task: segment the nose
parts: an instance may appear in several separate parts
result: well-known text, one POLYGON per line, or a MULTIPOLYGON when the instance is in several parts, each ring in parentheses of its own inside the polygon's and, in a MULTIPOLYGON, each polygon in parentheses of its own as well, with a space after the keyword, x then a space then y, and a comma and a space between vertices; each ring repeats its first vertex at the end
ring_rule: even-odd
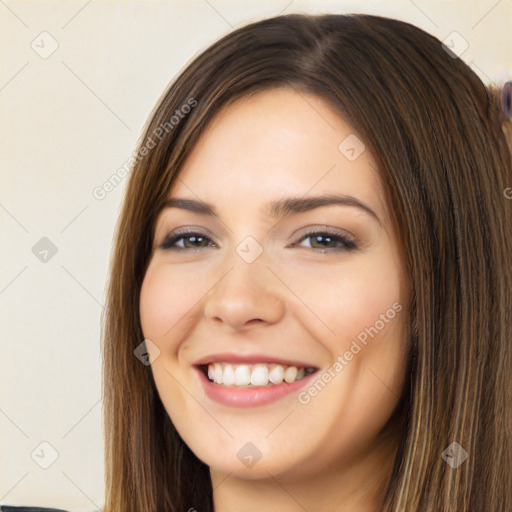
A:
POLYGON ((279 321, 284 315, 285 306, 282 299, 283 285, 266 265, 264 258, 259 258, 251 263, 247 263, 238 257, 231 261, 232 265, 224 275, 212 288, 206 298, 204 309, 204 315, 211 320, 224 323, 237 330, 245 330, 259 324, 267 323, 271 324, 279 321))

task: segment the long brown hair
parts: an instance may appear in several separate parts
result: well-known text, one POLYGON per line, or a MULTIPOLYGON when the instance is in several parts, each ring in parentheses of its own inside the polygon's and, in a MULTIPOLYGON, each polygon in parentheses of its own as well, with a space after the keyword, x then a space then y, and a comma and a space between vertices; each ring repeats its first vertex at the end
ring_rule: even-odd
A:
POLYGON ((503 193, 512 184, 511 157, 494 95, 464 62, 447 51, 439 40, 409 23, 372 15, 292 15, 258 21, 229 33, 190 62, 163 95, 145 128, 128 182, 114 240, 102 333, 106 487, 104 512, 183 512, 192 508, 201 512, 214 510, 209 468, 193 454, 174 428, 158 396, 150 368, 133 355, 143 338, 139 315, 139 293, 151 254, 154 222, 179 173, 179 169, 213 116, 238 98, 274 87, 288 87, 320 96, 336 109, 360 136, 376 160, 412 287, 408 322, 410 357, 403 402, 406 419, 386 495, 386 510, 393 512, 502 512, 512 510, 512 334, 512 203, 503 193), (442 453, 455 441, 469 456, 457 469, 448 464, 442 453))

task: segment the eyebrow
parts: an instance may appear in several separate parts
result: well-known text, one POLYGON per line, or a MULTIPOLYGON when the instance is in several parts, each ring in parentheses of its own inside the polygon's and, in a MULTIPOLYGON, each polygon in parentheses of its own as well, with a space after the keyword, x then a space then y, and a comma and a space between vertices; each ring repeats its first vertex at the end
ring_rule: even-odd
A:
MULTIPOLYGON (((287 216, 285 215, 306 212, 320 207, 336 205, 355 207, 367 213, 381 224, 380 220, 376 213, 368 206, 354 197, 349 195, 343 195, 328 194, 314 197, 291 197, 268 203, 265 211, 267 215, 274 217, 287 216)), ((164 208, 178 208, 190 211, 199 214, 219 217, 214 206, 206 202, 185 198, 170 198, 164 204, 164 208)))

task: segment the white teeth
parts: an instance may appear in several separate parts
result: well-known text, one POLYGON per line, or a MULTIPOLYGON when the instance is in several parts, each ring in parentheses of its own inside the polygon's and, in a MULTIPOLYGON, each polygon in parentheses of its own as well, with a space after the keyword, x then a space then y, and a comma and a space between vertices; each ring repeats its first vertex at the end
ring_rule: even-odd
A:
MULTIPOLYGON (((251 385, 256 386, 264 386, 268 384, 268 368, 266 364, 256 364, 253 368, 251 375, 251 385)), ((224 370, 226 370, 232 365, 226 365, 224 370)))
POLYGON ((233 367, 230 365, 224 368, 223 375, 222 383, 227 386, 232 386, 235 382, 235 378, 234 371, 233 367))
POLYGON ((221 364, 215 362, 213 366, 214 370, 214 382, 218 384, 222 384, 223 378, 223 370, 221 364))
POLYGON ((269 376, 269 381, 273 384, 281 384, 284 378, 284 369, 282 365, 277 365, 270 371, 269 376))
POLYGON ((214 363, 208 365, 208 378, 217 384, 227 386, 240 386, 244 387, 253 386, 266 386, 280 384, 284 382, 290 384, 305 377, 315 370, 312 368, 298 368, 294 366, 285 366, 278 364, 273 364, 269 365, 262 363, 251 365, 244 364, 238 365, 234 365, 226 363, 214 363))
POLYGON ((251 382, 251 373, 250 369, 248 365, 239 365, 241 366, 237 366, 234 373, 235 377, 235 383, 237 386, 240 385, 249 385, 251 382))
POLYGON ((298 371, 296 367, 292 366, 291 366, 286 369, 286 370, 284 374, 284 379, 287 383, 291 383, 295 381, 297 376, 298 371))

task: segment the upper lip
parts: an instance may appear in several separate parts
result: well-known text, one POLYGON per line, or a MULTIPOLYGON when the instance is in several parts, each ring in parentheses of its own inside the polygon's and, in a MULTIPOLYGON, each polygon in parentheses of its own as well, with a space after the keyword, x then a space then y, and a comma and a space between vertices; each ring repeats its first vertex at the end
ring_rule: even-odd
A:
POLYGON ((288 360, 278 357, 262 354, 246 354, 224 353, 218 353, 202 357, 192 364, 195 366, 199 366, 217 362, 223 362, 233 364, 246 364, 267 363, 280 364, 286 366, 292 366, 309 368, 313 368, 317 369, 314 365, 296 360, 288 360))

